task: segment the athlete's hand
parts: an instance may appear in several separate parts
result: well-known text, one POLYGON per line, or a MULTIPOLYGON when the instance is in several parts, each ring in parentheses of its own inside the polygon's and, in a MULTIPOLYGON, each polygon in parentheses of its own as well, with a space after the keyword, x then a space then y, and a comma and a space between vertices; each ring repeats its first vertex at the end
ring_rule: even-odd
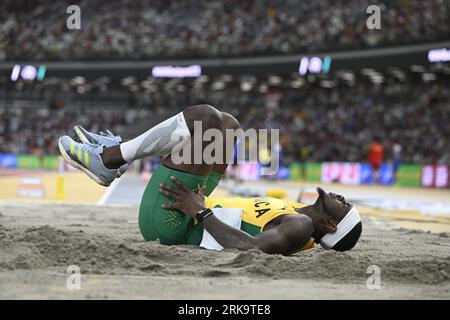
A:
POLYGON ((178 179, 172 176, 171 179, 178 187, 178 188, 170 186, 166 184, 160 184, 160 192, 174 201, 169 204, 164 204, 161 206, 165 209, 172 209, 180 211, 193 218, 195 218, 196 213, 203 209, 205 204, 204 195, 205 188, 203 185, 198 191, 198 193, 196 193, 191 190, 178 179))

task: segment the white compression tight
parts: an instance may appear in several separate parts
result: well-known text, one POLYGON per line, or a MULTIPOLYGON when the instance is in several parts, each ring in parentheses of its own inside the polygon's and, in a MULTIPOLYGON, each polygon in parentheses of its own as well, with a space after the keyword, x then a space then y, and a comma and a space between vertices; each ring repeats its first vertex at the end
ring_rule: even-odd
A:
POLYGON ((155 155, 163 155, 168 154, 173 151, 173 148, 178 145, 179 146, 188 141, 191 135, 182 112, 166 120, 133 139, 123 143, 120 146, 121 153, 124 160, 128 162, 131 162, 137 159, 155 155))

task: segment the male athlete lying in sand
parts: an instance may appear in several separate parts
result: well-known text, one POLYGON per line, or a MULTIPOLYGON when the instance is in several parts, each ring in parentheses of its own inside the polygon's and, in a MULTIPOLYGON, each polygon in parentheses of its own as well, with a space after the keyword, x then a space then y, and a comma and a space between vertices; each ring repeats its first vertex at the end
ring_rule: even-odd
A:
POLYGON ((357 242, 361 233, 362 227, 358 211, 341 196, 318 189, 319 197, 313 205, 306 205, 268 197, 254 198, 225 198, 209 196, 217 185, 227 167, 227 161, 223 164, 174 164, 170 155, 173 150, 182 141, 189 141, 194 131, 194 121, 202 121, 203 129, 217 128, 224 133, 226 129, 240 129, 240 123, 231 115, 221 112, 209 105, 198 105, 187 108, 182 112, 166 120, 139 136, 127 142, 122 142, 120 138, 109 133, 99 135, 88 132, 80 126, 74 127, 78 142, 67 136, 61 137, 58 142, 61 153, 67 162, 83 171, 99 184, 107 186, 117 177, 127 170, 128 164, 137 159, 157 155, 167 155, 153 174, 145 190, 139 212, 139 227, 145 240, 159 240, 161 244, 172 245, 183 244, 200 245, 205 228, 222 247, 246 250, 255 248, 267 253, 287 254, 314 247, 314 243, 320 243, 324 248, 342 251, 351 249, 357 242), (240 230, 232 227, 218 219, 214 213, 214 208, 239 208, 242 214, 240 230))

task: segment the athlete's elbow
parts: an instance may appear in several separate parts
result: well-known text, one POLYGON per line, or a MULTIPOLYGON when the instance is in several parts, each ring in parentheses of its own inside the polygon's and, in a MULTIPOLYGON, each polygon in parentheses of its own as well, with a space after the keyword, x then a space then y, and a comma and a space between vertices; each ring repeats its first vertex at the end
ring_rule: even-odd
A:
POLYGON ((288 251, 287 250, 287 246, 281 241, 273 241, 275 242, 270 241, 266 241, 262 239, 258 241, 255 248, 264 253, 269 254, 283 254, 288 251))

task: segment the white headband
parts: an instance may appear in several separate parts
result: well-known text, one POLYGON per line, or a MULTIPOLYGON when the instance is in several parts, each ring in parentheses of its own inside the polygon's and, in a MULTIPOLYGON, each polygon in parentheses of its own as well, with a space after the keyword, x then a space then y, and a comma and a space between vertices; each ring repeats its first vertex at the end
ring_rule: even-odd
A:
POLYGON ((353 207, 340 222, 337 226, 336 231, 332 233, 328 233, 321 238, 320 243, 322 247, 328 250, 332 248, 343 238, 358 224, 361 220, 358 210, 354 207, 353 207))

